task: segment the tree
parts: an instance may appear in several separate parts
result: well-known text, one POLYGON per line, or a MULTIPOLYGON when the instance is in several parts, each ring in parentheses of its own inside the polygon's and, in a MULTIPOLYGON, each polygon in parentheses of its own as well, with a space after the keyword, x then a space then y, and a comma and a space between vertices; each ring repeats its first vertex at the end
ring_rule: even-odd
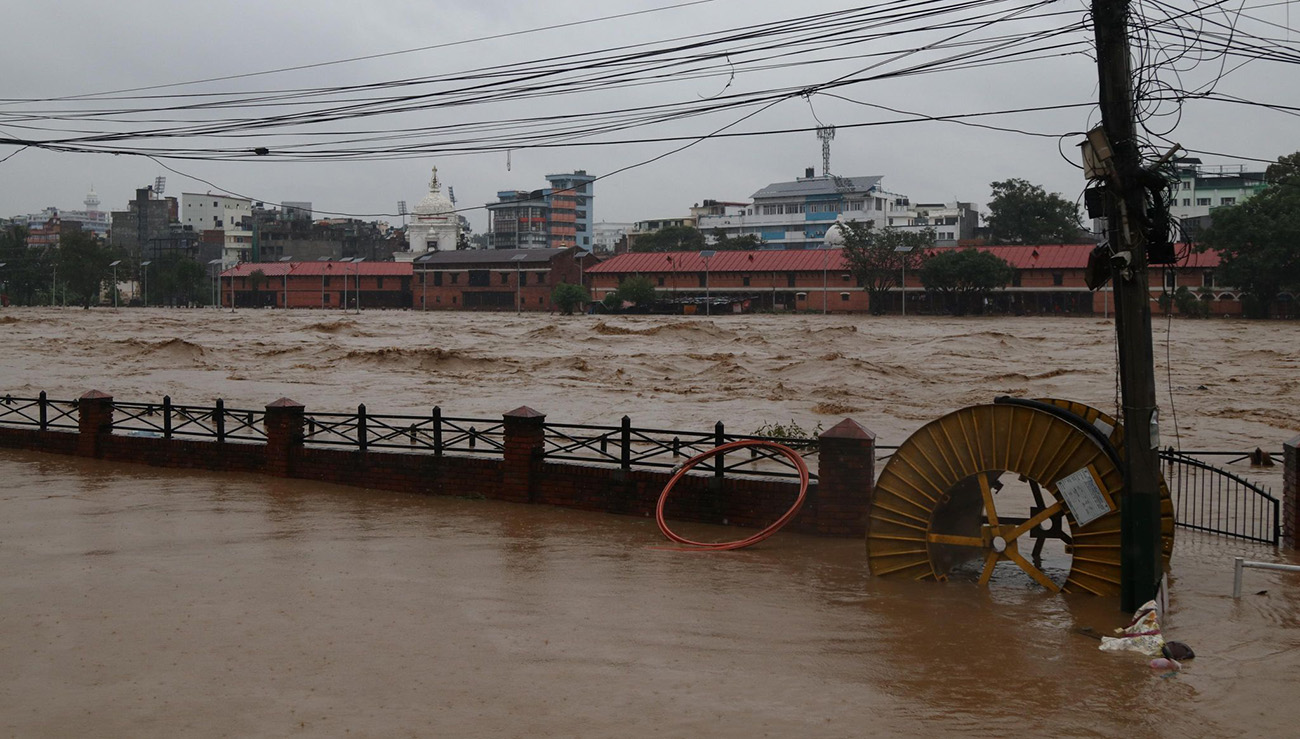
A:
POLYGON ((994 244, 1028 244, 1081 243, 1086 240, 1076 204, 1055 193, 1047 194, 1042 187, 1021 179, 1014 178, 989 184, 994 195, 988 204, 989 212, 987 222, 994 244))
POLYGON ((635 239, 631 251, 636 252, 653 252, 698 251, 708 248, 703 234, 697 229, 691 226, 669 226, 656 231, 639 236, 635 239))
POLYGON ((28 232, 18 225, 0 229, 0 260, 5 266, 0 268, 0 291, 11 304, 24 305, 44 304, 49 302, 48 290, 51 286, 52 268, 52 250, 29 248, 26 243, 28 232))
POLYGON ((636 307, 647 308, 653 305, 657 299, 657 292, 650 279, 641 275, 634 275, 623 280, 616 292, 623 302, 632 302, 636 307))
POLYGON ((1300 242, 1300 152, 1282 157, 1266 171, 1267 188, 1236 205, 1217 208, 1213 211, 1212 225, 1201 234, 1200 250, 1213 249, 1219 252, 1221 263, 1216 272, 1216 282, 1233 285, 1244 292, 1243 307, 1247 316, 1257 318, 1268 317, 1279 294, 1285 291, 1300 291, 1300 251, 1294 246, 1300 242))
POLYGON ((205 270, 195 259, 175 254, 170 254, 153 262, 150 269, 150 293, 155 303, 170 304, 186 304, 198 302, 209 292, 205 270))
POLYGON ((257 307, 261 307, 261 302, 260 291, 268 282, 268 277, 263 270, 259 268, 253 270, 249 275, 249 281, 253 296, 253 304, 257 307))
POLYGON ((735 250, 740 251, 758 249, 764 242, 759 236, 752 234, 746 234, 733 237, 729 237, 722 229, 715 229, 712 234, 714 241, 710 248, 720 251, 728 251, 735 250))
POLYGON ((97 299, 110 272, 111 252, 91 234, 80 230, 66 232, 61 235, 56 261, 65 289, 71 291, 74 301, 88 310, 92 301, 97 299))
POLYGON ((553 288, 551 295, 551 300, 561 311, 565 315, 572 315, 575 308, 580 307, 590 301, 590 294, 584 286, 571 283, 560 283, 553 288))
POLYGON ((885 312, 884 296, 891 290, 899 285, 904 269, 915 269, 920 266, 925 249, 934 245, 935 233, 931 228, 917 232, 903 231, 892 228, 876 230, 873 222, 860 223, 855 220, 840 224, 839 228, 844 237, 844 258, 848 261, 850 270, 869 295, 870 311, 877 316, 885 312))
POLYGON ((1013 279, 1014 270, 1010 264, 993 254, 975 249, 962 249, 942 252, 929 257, 920 268, 920 279, 926 289, 941 296, 948 309, 958 316, 970 312, 982 312, 983 300, 992 290, 1003 287, 1013 279))

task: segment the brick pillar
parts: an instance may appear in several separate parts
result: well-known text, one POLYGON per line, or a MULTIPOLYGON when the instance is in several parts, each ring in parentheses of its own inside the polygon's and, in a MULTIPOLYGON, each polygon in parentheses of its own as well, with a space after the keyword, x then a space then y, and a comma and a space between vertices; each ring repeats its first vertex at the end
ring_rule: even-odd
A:
POLYGON ((1289 548, 1300 548, 1300 435, 1284 443, 1284 475, 1283 496, 1281 506, 1283 546, 1289 548))
POLYGON ((77 442, 77 455, 89 457, 99 457, 102 453, 101 442, 103 437, 112 433, 113 415, 113 397, 96 390, 91 390, 80 397, 78 401, 78 418, 79 436, 77 442))
POLYGON ((864 535, 874 482, 875 435, 856 421, 846 419, 820 435, 818 481, 815 500, 809 500, 813 505, 800 516, 801 522, 812 525, 819 533, 835 535, 864 535))
POLYGON ((283 397, 265 407, 265 427, 267 439, 266 473, 286 478, 291 475, 294 459, 304 442, 305 408, 301 403, 283 397))
POLYGON ((535 472, 541 462, 544 449, 544 427, 545 415, 526 406, 522 406, 503 415, 504 425, 504 457, 502 469, 502 485, 495 498, 516 502, 532 502, 535 472))

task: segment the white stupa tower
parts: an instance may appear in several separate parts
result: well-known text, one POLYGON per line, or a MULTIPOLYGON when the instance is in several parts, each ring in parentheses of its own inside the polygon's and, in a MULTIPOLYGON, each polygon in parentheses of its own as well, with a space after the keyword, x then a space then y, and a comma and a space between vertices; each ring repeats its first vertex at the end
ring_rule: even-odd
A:
POLYGON ((102 204, 92 184, 90 190, 83 202, 85 206, 87 214, 95 215, 99 213, 99 206, 102 204))
POLYGON ((427 252, 456 250, 459 238, 459 221, 452 202, 443 192, 434 166, 428 192, 412 211, 412 220, 408 228, 409 251, 394 254, 395 261, 411 261, 427 252))

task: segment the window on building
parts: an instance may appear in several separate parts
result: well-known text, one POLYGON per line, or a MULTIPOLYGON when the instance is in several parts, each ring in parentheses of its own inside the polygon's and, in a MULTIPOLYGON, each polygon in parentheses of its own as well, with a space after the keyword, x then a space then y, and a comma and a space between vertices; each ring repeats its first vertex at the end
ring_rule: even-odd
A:
POLYGON ((322 285, 327 288, 329 287, 331 282, 331 278, 327 276, 326 275, 323 279, 322 285))
POLYGON ((842 302, 846 302, 850 300, 850 293, 844 292, 840 292, 840 298, 842 302))
POLYGON ((376 284, 376 289, 382 289, 383 287, 383 277, 377 277, 376 284))
POLYGON ((1056 272, 1052 274, 1053 284, 1055 286, 1063 286, 1064 280, 1064 274, 1060 272, 1056 272))
POLYGON ((841 277, 843 282, 850 282, 852 277, 850 273, 843 273, 841 277))
POLYGON ((705 271, 697 274, 699 287, 705 287, 708 283, 708 275, 705 271))
POLYGON ((1236 201, 1236 197, 1222 197, 1220 200, 1220 204, 1223 206, 1235 205, 1236 201))
POLYGON ((657 284, 661 287, 665 285, 665 278, 661 276, 657 278, 657 284))
POLYGON ((796 300, 801 301, 805 301, 807 298, 807 294, 803 292, 796 293, 796 300))
POLYGON ((327 304, 331 302, 330 297, 331 299, 331 295, 328 293, 324 293, 322 297, 323 301, 323 303, 327 304))
POLYGON ((458 300, 458 296, 453 295, 452 298, 452 303, 453 305, 457 304, 458 300))
POLYGON ((1202 285, 1206 287, 1214 287, 1214 274, 1212 270, 1208 270, 1202 273, 1202 285))
POLYGON ((1164 282, 1167 289, 1171 291, 1176 289, 1177 285, 1177 276, 1175 271, 1171 269, 1166 269, 1164 273, 1164 282))
POLYGON ((504 285, 508 284, 509 280, 508 272, 503 272, 499 274, 501 279, 501 284, 504 285))
POLYGON ((796 283, 797 273, 793 272, 788 272, 786 276, 787 278, 787 287, 795 287, 796 283))
POLYGON ((1209 206, 1211 203, 1211 198, 1196 198, 1196 206, 1209 206))
POLYGON ((747 287, 751 285, 751 280, 750 276, 742 276, 742 284, 747 287))
POLYGON ((442 272, 433 272, 433 286, 442 286, 442 272))
POLYGON ((1182 201, 1182 206, 1185 207, 1190 207, 1191 205, 1191 199, 1189 198, 1183 198, 1182 201))
POLYGON ((452 285, 458 284, 459 273, 453 271, 450 275, 450 280, 452 285))

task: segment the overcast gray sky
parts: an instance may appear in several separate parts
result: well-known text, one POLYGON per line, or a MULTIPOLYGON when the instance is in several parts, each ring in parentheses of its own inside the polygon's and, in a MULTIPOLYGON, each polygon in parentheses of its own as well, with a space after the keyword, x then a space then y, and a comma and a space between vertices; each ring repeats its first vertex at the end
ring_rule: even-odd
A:
MULTIPOLYGON (((545 174, 582 169, 600 176, 664 155, 687 140, 595 145, 599 142, 702 136, 729 125, 732 134, 836 125, 831 169, 842 176, 883 175, 885 188, 925 201, 988 201, 990 181, 1019 176, 1075 199, 1084 185, 1075 153, 1076 135, 1098 121, 1095 106, 967 119, 1050 136, 1036 136, 935 121, 873 126, 864 124, 915 117, 868 106, 872 104, 932 116, 1095 102, 1098 89, 1082 1, 868 3, 859 27, 889 15, 926 9, 945 12, 879 26, 880 36, 839 46, 817 45, 833 33, 831 21, 802 21, 791 27, 785 56, 757 55, 739 40, 718 44, 722 59, 674 68, 654 85, 596 85, 562 95, 430 109, 291 128, 254 129, 251 136, 132 138, 94 145, 173 152, 266 146, 272 154, 251 161, 218 161, 62 152, 0 144, 0 191, 0 216, 36 212, 47 205, 76 210, 93 184, 106 209, 123 209, 134 190, 165 174, 168 195, 221 189, 268 202, 311 200, 316 210, 373 216, 421 199, 433 164, 464 209, 493 201, 498 190, 540 188, 545 174), (589 113, 645 105, 709 106, 762 90, 812 88, 840 78, 860 81, 802 96, 722 110, 575 139, 553 148, 529 148, 519 127, 501 140, 518 148, 503 151, 371 161, 285 159, 283 145, 312 140, 327 146, 374 131, 589 113), (1048 40, 1016 42, 997 54, 1037 48, 1027 59, 879 79, 866 78, 982 48, 989 55, 997 38, 1049 30, 1062 31, 1048 40), (210 181, 216 188, 165 169, 210 181)), ((289 107, 174 111, 164 116, 126 112, 145 95, 208 95, 165 100, 187 104, 221 98, 211 94, 374 84, 509 64, 528 71, 544 60, 624 47, 662 49, 665 41, 857 7, 853 3, 752 0, 593 2, 336 2, 109 3, 105 2, 11 3, 0 53, 0 137, 45 142, 90 132, 123 132, 322 109, 343 99, 324 95, 289 107), (379 54, 380 58, 200 84, 175 84, 379 54), (171 86, 119 95, 113 100, 23 102, 160 85, 171 86), (93 108, 111 114, 69 121, 93 108), (597 18, 656 9, 636 15, 580 24, 597 18)), ((792 133, 713 139, 601 180, 596 186, 595 220, 626 221, 680 215, 703 199, 743 200, 770 182, 792 179, 809 167, 821 168, 821 147, 811 130, 792 133)), ((1165 19, 1153 37, 1163 85, 1278 106, 1300 106, 1300 77, 1288 63, 1214 54, 1233 28, 1268 42, 1235 35, 1230 43, 1300 58, 1300 34, 1290 31, 1290 4, 1269 0, 1240 0, 1182 18, 1184 43, 1165 19)), ((1296 113, 1218 100, 1164 102, 1148 125, 1189 148, 1268 160, 1300 149, 1296 113)), ((457 128, 392 142, 396 145, 455 141, 457 128)), ((447 87, 443 84, 383 90, 372 95, 424 94, 447 87)), ((1143 10, 1153 22, 1175 11, 1148 3, 1143 10)), ((482 211, 466 212, 477 232, 487 224, 482 211)), ((1171 0, 1173 9, 1196 9, 1190 0, 1171 0)), ((1235 163, 1229 157, 1201 155, 1208 163, 1235 163)))

